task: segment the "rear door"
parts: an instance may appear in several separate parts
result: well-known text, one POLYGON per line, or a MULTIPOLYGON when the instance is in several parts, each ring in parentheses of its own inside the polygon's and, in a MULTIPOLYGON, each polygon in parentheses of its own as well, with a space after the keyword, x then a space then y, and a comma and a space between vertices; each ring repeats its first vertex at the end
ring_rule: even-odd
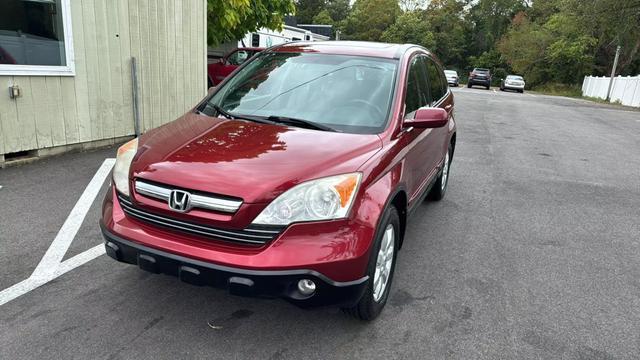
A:
MULTIPOLYGON (((427 129, 411 128, 403 133, 403 139, 407 144, 406 146, 408 150, 405 160, 405 171, 406 175, 404 179, 410 194, 410 204, 418 198, 423 192, 428 184, 428 182, 433 175, 438 162, 438 154, 433 154, 429 147, 434 147, 432 144, 432 129, 427 129)), ((415 55, 410 63, 407 76, 405 102, 405 119, 414 119, 415 111, 420 108, 429 106, 430 101, 429 92, 429 86, 427 78, 426 61, 427 57, 423 54, 415 55)))
MULTIPOLYGON (((439 107, 445 109, 451 119, 453 115, 453 98, 448 88, 448 84, 442 68, 431 58, 425 57, 424 59, 429 88, 429 103, 431 107, 439 107)), ((436 168, 440 166, 448 147, 448 127, 446 124, 444 127, 431 129, 431 135, 425 147, 429 153, 433 155, 429 158, 434 162, 430 165, 436 168)))

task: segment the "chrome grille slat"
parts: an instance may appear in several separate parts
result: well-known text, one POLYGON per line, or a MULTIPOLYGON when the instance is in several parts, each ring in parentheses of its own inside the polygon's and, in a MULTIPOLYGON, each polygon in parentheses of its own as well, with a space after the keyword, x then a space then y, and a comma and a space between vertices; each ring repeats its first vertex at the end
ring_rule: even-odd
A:
MULTIPOLYGON (((233 200, 197 194, 189 191, 191 196, 191 206, 195 208, 199 208, 231 213, 235 212, 242 204, 242 200, 233 200)), ((167 186, 156 185, 136 178, 135 183, 135 188, 136 192, 142 195, 164 201, 168 201, 171 194, 172 188, 167 186)))
POLYGON ((264 244, 274 239, 280 234, 283 229, 258 229, 248 228, 241 230, 236 230, 220 229, 200 224, 196 224, 179 220, 145 210, 137 207, 125 196, 118 194, 118 199, 125 214, 136 219, 184 232, 192 233, 218 239, 259 245, 264 244))

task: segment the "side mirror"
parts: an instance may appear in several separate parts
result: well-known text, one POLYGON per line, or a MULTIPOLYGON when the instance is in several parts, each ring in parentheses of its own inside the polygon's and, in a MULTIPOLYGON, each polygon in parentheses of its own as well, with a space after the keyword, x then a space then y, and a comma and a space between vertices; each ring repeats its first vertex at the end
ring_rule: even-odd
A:
POLYGON ((219 58, 218 62, 221 64, 225 64, 225 59, 223 58, 219 58))
POLYGON ((437 128, 442 127, 447 124, 448 120, 448 115, 447 111, 441 108, 419 108, 415 113, 414 119, 407 119, 403 122, 405 127, 425 128, 437 128))

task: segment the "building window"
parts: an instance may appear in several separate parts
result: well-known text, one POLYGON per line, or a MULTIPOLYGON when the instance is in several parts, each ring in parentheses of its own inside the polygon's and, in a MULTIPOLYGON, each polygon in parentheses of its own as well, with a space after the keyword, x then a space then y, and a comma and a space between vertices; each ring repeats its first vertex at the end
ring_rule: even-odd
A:
POLYGON ((71 36, 71 23, 69 7, 70 0, 1 0, 0 5, 0 75, 73 75, 73 54, 71 36))

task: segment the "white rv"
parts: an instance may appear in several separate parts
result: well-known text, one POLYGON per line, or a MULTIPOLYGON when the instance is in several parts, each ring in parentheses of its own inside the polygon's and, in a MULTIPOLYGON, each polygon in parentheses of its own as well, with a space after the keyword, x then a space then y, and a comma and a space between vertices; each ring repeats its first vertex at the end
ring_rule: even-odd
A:
POLYGON ((231 42, 223 44, 215 48, 209 48, 208 53, 209 63, 213 62, 234 50, 238 48, 250 47, 254 48, 259 47, 264 48, 288 42, 297 41, 322 41, 329 40, 329 37, 317 34, 307 30, 287 25, 284 25, 282 31, 276 31, 265 28, 262 28, 254 32, 248 33, 241 39, 236 42, 231 42))

